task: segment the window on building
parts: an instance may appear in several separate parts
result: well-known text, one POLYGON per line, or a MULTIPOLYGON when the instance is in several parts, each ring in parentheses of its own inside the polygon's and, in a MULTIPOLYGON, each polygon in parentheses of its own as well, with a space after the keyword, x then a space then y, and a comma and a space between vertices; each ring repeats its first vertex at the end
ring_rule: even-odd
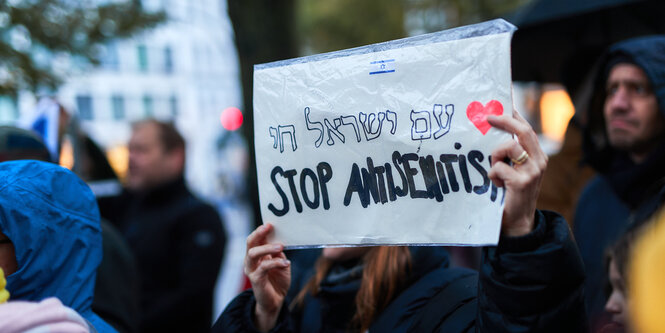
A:
POLYGON ((12 122, 19 118, 19 114, 16 102, 16 98, 10 96, 4 95, 0 95, 0 122, 12 122))
POLYGON ((164 50, 164 73, 169 74, 173 73, 173 57, 172 50, 170 46, 166 46, 164 50))
POLYGON ((143 9, 147 11, 148 12, 156 12, 161 10, 165 10, 168 8, 163 7, 163 1, 157 0, 140 0, 143 9))
POLYGON ((178 101, 176 96, 174 95, 173 95, 169 98, 169 102, 171 114, 173 118, 177 117, 178 115, 178 101))
POLYGON ((137 50, 138 60, 139 70, 142 72, 147 72, 148 70, 148 51, 146 46, 142 44, 137 46, 137 50))
POLYGON ((146 118, 150 118, 154 116, 154 104, 153 99, 152 97, 148 95, 144 95, 143 98, 143 102, 144 114, 146 118))
POLYGON ((108 69, 117 71, 119 68, 119 58, 118 49, 116 44, 111 42, 105 45, 103 55, 101 61, 102 67, 108 69))
POLYGON ((76 98, 76 103, 79 115, 82 120, 92 120, 94 115, 93 112, 93 108, 92 97, 88 95, 78 95, 76 98))
POLYGON ((124 97, 120 95, 113 95, 111 99, 112 103, 112 107, 113 117, 116 120, 121 120, 125 118, 125 106, 124 97))

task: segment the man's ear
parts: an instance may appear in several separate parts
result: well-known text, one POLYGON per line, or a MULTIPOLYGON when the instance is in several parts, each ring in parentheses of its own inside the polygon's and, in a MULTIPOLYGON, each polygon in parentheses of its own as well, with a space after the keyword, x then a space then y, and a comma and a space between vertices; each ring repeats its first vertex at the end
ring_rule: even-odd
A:
POLYGON ((167 161, 169 170, 175 174, 181 174, 184 170, 185 159, 185 155, 184 148, 174 148, 173 150, 167 153, 167 161))

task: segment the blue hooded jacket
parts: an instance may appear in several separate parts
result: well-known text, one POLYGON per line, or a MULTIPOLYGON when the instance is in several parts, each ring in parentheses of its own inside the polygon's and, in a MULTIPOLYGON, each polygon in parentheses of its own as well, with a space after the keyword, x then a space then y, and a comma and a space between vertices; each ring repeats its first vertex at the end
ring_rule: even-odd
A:
POLYGON ((7 289, 11 295, 10 300, 23 300, 38 301, 48 297, 56 297, 65 305, 74 309, 92 324, 98 332, 116 332, 113 328, 91 311, 95 283, 96 271, 102 259, 102 244, 100 218, 94 195, 85 183, 70 171, 55 164, 37 161, 23 160, 0 163, 0 229, 13 243, 18 266, 18 270, 7 277, 7 289))

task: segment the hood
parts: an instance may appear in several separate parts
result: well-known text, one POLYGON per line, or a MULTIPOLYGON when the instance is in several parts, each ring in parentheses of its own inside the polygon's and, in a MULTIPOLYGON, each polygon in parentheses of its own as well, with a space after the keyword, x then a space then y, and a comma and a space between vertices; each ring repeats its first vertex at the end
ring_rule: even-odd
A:
POLYGON ((626 153, 615 150, 610 147, 606 134, 603 113, 603 109, 605 98, 605 82, 611 65, 621 62, 630 62, 641 68, 648 77, 657 100, 659 110, 665 117, 665 36, 658 35, 630 39, 613 45, 599 61, 595 68, 594 91, 587 105, 587 113, 583 115, 585 126, 583 135, 584 161, 601 174, 608 178, 615 191, 632 205, 641 199, 641 195, 636 195, 638 188, 627 188, 637 186, 641 187, 642 193, 652 183, 665 176, 665 141, 660 144, 642 164, 636 165, 632 162, 626 153))
POLYGON ((97 267, 100 263, 102 256, 102 244, 99 212, 92 192, 84 182, 70 171, 57 165, 45 162, 25 161, 0 162, 0 229, 12 242, 15 248, 18 270, 7 277, 7 288, 13 300, 25 300, 38 301, 48 297, 57 297, 65 305, 74 309, 87 318, 92 315, 91 308, 97 267))

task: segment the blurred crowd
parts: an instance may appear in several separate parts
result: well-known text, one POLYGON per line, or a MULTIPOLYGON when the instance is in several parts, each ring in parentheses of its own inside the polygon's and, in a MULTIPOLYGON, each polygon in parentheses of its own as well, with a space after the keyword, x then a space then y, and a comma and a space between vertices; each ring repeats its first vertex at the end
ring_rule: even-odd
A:
MULTIPOLYGON (((213 293, 224 256, 227 237, 218 210, 191 193, 184 178, 186 143, 174 125, 149 118, 134 124, 128 147, 129 155, 126 179, 119 180, 97 144, 82 132, 74 132, 81 150, 74 172, 58 165, 44 138, 29 129, 0 126, 0 327, 0 332, 369 332, 474 332, 665 332, 662 316, 665 293, 665 211, 665 36, 648 36, 615 43, 597 62, 586 106, 572 118, 560 153, 549 157, 544 154, 530 125, 519 115, 487 118, 491 125, 516 135, 519 139, 495 149, 490 178, 507 191, 499 246, 483 248, 479 267, 457 268, 451 250, 438 247, 352 247, 284 251, 284 245, 268 243, 273 227, 267 221, 248 236, 244 267, 249 289, 239 292, 218 318, 213 315, 213 293)), ((61 107, 56 141, 61 143, 68 124, 67 112, 61 107)))

